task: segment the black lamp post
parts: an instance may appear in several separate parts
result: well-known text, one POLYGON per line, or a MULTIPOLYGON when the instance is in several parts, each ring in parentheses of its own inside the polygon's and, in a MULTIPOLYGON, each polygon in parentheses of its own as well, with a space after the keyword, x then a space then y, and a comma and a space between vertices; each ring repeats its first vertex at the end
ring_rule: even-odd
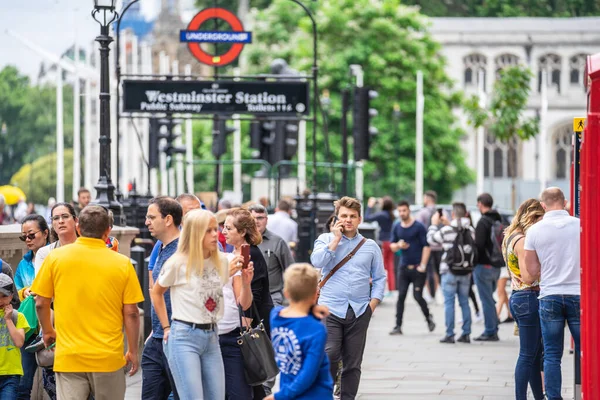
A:
POLYGON ((110 119, 110 98, 109 75, 109 45, 113 40, 109 33, 109 27, 112 22, 116 20, 118 14, 115 10, 116 0, 94 0, 94 8, 92 12, 92 16, 101 26, 100 34, 95 40, 100 44, 100 112, 99 119, 100 130, 99 134, 100 152, 100 161, 99 159, 100 174, 98 182, 95 186, 97 193, 97 197, 94 202, 113 211, 115 225, 125 225, 122 206, 115 197, 115 187, 111 179, 111 161, 110 146, 111 142, 110 119))

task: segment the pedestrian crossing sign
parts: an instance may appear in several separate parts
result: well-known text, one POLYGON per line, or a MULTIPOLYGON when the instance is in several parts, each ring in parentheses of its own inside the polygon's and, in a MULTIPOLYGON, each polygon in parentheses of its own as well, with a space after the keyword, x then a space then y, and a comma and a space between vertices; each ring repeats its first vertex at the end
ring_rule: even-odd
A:
POLYGON ((586 118, 574 118, 573 121, 573 131, 576 132, 583 132, 586 118))

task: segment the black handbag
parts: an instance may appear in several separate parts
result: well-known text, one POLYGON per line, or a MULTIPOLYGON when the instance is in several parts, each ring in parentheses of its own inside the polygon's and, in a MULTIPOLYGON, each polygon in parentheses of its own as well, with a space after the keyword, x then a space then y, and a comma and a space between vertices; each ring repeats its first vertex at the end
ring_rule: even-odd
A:
MULTIPOLYGON (((241 336, 238 337, 237 342, 241 350, 243 359, 246 381, 251 386, 256 386, 261 385, 267 381, 275 378, 279 372, 278 366, 275 360, 275 355, 272 344, 261 320, 261 322, 254 328, 250 325, 245 328, 242 322, 242 310, 240 305, 238 305, 240 324, 241 336)), ((253 310, 256 316, 259 316, 256 306, 253 301, 253 310)))

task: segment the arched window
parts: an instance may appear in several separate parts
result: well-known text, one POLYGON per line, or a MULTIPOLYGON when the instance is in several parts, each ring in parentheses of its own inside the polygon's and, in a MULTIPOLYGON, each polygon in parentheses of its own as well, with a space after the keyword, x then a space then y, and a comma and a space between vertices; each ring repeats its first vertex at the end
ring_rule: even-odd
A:
POLYGON ((555 86, 559 94, 561 90, 560 86, 561 64, 561 59, 559 55, 553 54, 548 54, 539 58, 538 73, 538 92, 541 92, 542 78, 542 72, 543 70, 547 71, 548 75, 548 86, 555 86))
POLYGON ((555 163, 555 175, 556 179, 568 179, 572 160, 572 138, 573 134, 571 125, 564 125, 556 130, 553 136, 554 153, 555 155, 554 159, 555 163))
POLYGON ((489 132, 486 136, 486 140, 484 150, 484 177, 503 178, 510 178, 517 177, 518 173, 518 142, 515 138, 506 143, 502 143, 491 134, 489 132))
POLYGON ((505 68, 509 66, 518 65, 519 63, 519 57, 513 54, 504 53, 496 57, 495 62, 495 67, 496 79, 499 79, 501 71, 505 68))
POLYGON ((486 71, 487 59, 484 55, 475 53, 469 55, 464 58, 464 83, 465 87, 470 86, 478 87, 479 75, 481 71, 483 74, 483 85, 485 90, 486 75, 486 71))
POLYGON ((584 75, 586 64, 586 54, 579 54, 570 58, 570 85, 576 86, 583 85, 584 81, 584 75))

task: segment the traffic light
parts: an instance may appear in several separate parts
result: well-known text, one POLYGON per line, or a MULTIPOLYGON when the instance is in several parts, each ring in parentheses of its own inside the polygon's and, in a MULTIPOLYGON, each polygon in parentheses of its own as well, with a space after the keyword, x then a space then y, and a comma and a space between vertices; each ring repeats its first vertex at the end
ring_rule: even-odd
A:
POLYGON ((167 128, 167 144, 163 150, 169 158, 176 154, 186 154, 186 148, 182 146, 176 146, 174 143, 177 138, 181 136, 181 132, 176 133, 176 128, 179 127, 181 122, 178 120, 174 120, 170 118, 162 120, 167 128))
POLYGON ((369 151, 371 136, 377 135, 378 131, 375 127, 370 125, 370 119, 378 114, 377 110, 370 108, 370 101, 378 96, 377 92, 367 87, 356 87, 354 91, 353 118, 353 129, 354 147, 355 161, 364 160, 369 158, 369 151))
POLYGON ((298 139, 299 121, 285 121, 284 129, 285 139, 285 150, 284 155, 286 160, 291 160, 296 154, 298 146, 298 139))
POLYGON ((226 153, 227 149, 227 136, 231 133, 235 131, 235 128, 227 127, 227 120, 219 117, 220 116, 215 116, 213 120, 213 132, 212 153, 215 158, 219 159, 222 155, 226 153))
POLYGON ((159 144, 161 139, 166 139, 170 136, 166 130, 168 128, 163 128, 158 118, 150 118, 149 123, 149 168, 159 168, 159 152, 160 154, 159 144))
POLYGON ((164 152, 167 156, 171 157, 176 154, 183 154, 187 151, 185 147, 177 146, 173 142, 182 134, 178 133, 175 133, 175 129, 181 122, 168 117, 166 118, 150 118, 149 137, 149 168, 157 168, 159 165, 159 152, 164 152), (166 139, 166 144, 164 147, 160 148, 159 144, 161 139, 166 139))

